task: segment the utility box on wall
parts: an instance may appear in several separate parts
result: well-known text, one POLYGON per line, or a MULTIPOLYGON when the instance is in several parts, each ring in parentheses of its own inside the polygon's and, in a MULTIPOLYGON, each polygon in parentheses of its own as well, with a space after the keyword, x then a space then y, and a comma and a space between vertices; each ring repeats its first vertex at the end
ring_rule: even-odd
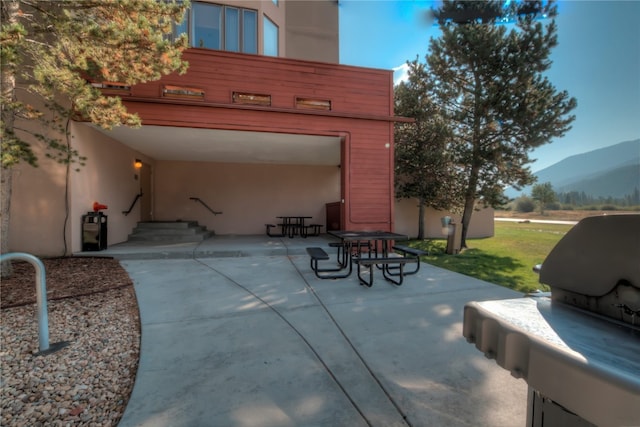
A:
POLYGON ((87 214, 82 216, 82 251, 98 251, 107 249, 107 216, 99 212, 87 212, 87 214))

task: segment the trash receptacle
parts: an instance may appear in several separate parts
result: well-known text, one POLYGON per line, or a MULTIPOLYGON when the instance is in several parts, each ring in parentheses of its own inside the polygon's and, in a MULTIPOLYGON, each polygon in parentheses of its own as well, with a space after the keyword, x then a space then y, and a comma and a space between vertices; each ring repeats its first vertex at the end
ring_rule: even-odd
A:
POLYGON ((455 223, 451 222, 448 225, 448 231, 446 253, 449 254, 458 254, 461 249, 461 235, 462 227, 455 223))
POLYGON ((329 231, 336 230, 340 230, 341 222, 341 202, 326 203, 326 230, 329 231))
POLYGON ((87 214, 82 216, 82 251, 98 251, 107 249, 107 216, 99 212, 87 212, 87 214))

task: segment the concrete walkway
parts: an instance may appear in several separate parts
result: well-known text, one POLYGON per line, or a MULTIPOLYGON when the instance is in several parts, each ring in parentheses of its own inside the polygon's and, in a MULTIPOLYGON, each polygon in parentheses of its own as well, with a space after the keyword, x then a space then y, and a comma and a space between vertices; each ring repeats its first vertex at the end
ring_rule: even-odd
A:
POLYGON ((512 377, 462 338, 463 305, 468 302, 522 296, 510 290, 424 264, 417 275, 407 277, 400 288, 388 283, 377 273, 372 289, 360 286, 355 275, 343 280, 319 280, 311 272, 305 246, 327 246, 328 238, 271 239, 265 236, 215 236, 200 244, 115 245, 99 254, 119 258, 134 282, 140 308, 142 335, 140 362, 134 389, 120 426, 216 426, 279 426, 525 426, 527 383, 512 377))

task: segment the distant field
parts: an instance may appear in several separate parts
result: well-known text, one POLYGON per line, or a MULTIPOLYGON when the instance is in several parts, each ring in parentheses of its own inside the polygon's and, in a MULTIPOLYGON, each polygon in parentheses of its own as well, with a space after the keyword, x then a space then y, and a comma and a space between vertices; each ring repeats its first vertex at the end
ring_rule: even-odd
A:
POLYGON ((449 255, 445 254, 446 242, 443 238, 412 242, 411 246, 429 250, 430 256, 423 258, 427 263, 525 293, 539 289, 547 291, 548 287, 538 282, 538 275, 531 269, 537 264, 541 264, 551 250, 573 225, 524 222, 537 219, 567 221, 578 221, 586 217, 592 216, 626 214, 640 214, 638 211, 621 211, 569 210, 565 211, 548 211, 543 215, 536 213, 520 213, 508 211, 495 211, 495 218, 520 218, 523 222, 495 221, 495 237, 467 240, 468 249, 457 255, 449 255))
POLYGON ((430 255, 423 258, 427 263, 525 293, 538 289, 543 290, 549 290, 546 286, 539 283, 537 274, 532 270, 535 265, 543 262, 549 252, 573 225, 508 222, 497 221, 495 225, 495 236, 490 238, 476 239, 471 239, 467 241, 469 248, 457 255, 449 255, 445 253, 446 241, 442 239, 419 241, 413 241, 411 245, 429 250, 430 255))
POLYGON ((640 211, 605 210, 546 210, 543 216, 538 212, 523 213, 521 212, 496 210, 494 216, 497 218, 513 218, 530 219, 553 220, 574 221, 578 221, 586 217, 593 216, 627 214, 640 214, 640 211))

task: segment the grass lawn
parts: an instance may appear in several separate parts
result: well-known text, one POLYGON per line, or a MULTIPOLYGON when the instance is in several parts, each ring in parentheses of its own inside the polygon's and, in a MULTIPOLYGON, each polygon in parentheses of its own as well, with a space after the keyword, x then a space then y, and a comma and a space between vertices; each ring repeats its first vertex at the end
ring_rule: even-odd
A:
POLYGON ((441 239, 418 241, 412 241, 411 246, 428 250, 430 255, 422 258, 427 263, 525 293, 538 289, 548 291, 548 287, 538 282, 538 276, 532 269, 534 265, 542 263, 547 255, 564 234, 570 229, 572 225, 510 222, 495 221, 495 236, 490 238, 472 239, 467 240, 468 249, 457 255, 449 255, 445 253, 447 240, 441 239))

